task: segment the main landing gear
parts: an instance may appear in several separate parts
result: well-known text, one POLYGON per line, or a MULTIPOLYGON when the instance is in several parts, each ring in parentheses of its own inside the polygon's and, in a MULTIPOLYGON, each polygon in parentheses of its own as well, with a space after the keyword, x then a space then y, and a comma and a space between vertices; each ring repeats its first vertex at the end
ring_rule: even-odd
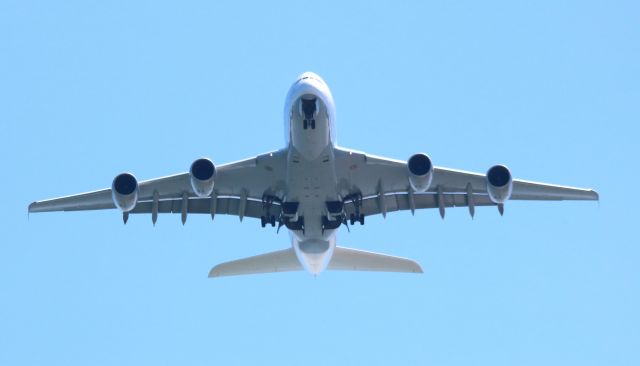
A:
MULTIPOLYGON (((321 218, 322 222, 322 232, 339 228, 343 223, 349 230, 349 225, 353 226, 357 222, 364 226, 365 215, 361 212, 363 201, 361 193, 354 193, 346 196, 341 200, 326 202, 326 214, 321 218), (353 211, 347 215, 345 208, 345 204, 349 202, 353 203, 353 211)), ((282 226, 286 226, 289 230, 305 231, 305 221, 303 216, 298 214, 299 202, 284 202, 279 197, 268 195, 263 195, 262 200, 263 214, 261 217, 261 226, 265 227, 270 224, 274 228, 278 222, 278 231, 282 226), (274 203, 280 206, 281 210, 278 216, 271 212, 274 203)))
POLYGON ((282 202, 282 210, 279 223, 278 230, 284 224, 288 229, 293 230, 297 230, 305 232, 305 224, 304 217, 299 215, 298 212, 299 202, 282 202))
POLYGON ((268 195, 264 195, 262 198, 263 212, 264 212, 261 218, 261 226, 264 228, 268 224, 275 228, 276 220, 276 216, 271 214, 271 208, 274 202, 281 204, 281 200, 277 197, 268 195))
POLYGON ((275 227, 276 219, 274 215, 268 217, 264 216, 261 216, 261 225, 263 228, 266 227, 267 224, 269 224, 273 227, 275 227))
POLYGON ((357 222, 364 226, 365 215, 361 211, 363 199, 361 193, 354 193, 344 197, 342 201, 327 201, 326 204, 327 214, 322 217, 322 231, 332 229, 336 229, 343 224, 349 229, 349 224, 353 225, 357 222), (353 202, 354 212, 350 213, 348 219, 344 208, 345 204, 350 201, 353 202))
POLYGON ((352 201, 354 206, 354 213, 349 214, 349 221, 352 226, 357 222, 364 226, 365 218, 364 213, 361 213, 362 203, 363 201, 362 194, 358 193, 355 193, 345 196, 343 202, 352 201))
POLYGON ((352 214, 354 213, 350 214, 350 218, 349 220, 351 225, 353 225, 357 222, 358 222, 362 225, 364 225, 364 222, 365 218, 364 214, 352 214))
POLYGON ((327 201, 326 204, 327 214, 322 217, 322 234, 326 230, 335 229, 339 228, 342 224, 346 222, 344 210, 344 201, 327 201))

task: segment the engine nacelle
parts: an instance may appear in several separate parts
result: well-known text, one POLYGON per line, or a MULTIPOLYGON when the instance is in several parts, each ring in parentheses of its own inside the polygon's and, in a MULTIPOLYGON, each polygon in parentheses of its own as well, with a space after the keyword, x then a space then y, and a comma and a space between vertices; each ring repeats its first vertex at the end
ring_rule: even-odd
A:
POLYGON ((488 170, 486 175, 487 183, 487 190, 491 201, 497 204, 502 204, 511 197, 513 185, 513 179, 510 171, 505 165, 495 165, 488 170))
POLYGON ((407 167, 409 171, 409 181, 411 186, 415 192, 424 192, 430 187, 433 176, 433 165, 430 158, 425 154, 419 153, 410 157, 407 164, 407 167))
POLYGON ((195 194, 201 197, 207 197, 211 195, 214 187, 214 180, 216 171, 213 162, 205 157, 194 161, 190 168, 190 180, 192 188, 195 194))
POLYGON ((117 207, 124 212, 130 212, 135 206, 138 199, 138 183, 136 178, 131 173, 122 173, 115 177, 112 183, 112 198, 115 205, 117 207))

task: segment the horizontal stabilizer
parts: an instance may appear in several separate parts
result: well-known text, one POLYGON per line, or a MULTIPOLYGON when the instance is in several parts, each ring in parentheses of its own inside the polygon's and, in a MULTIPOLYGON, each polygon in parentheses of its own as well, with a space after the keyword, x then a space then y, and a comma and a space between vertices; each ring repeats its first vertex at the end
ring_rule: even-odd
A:
POLYGON ((229 276, 251 274, 267 273, 291 271, 297 271, 303 269, 293 249, 281 250, 250 257, 219 264, 210 270, 209 277, 214 277, 229 276))
POLYGON ((417 262, 409 259, 371 252, 342 247, 336 247, 331 260, 328 265, 327 269, 332 270, 366 271, 391 272, 424 273, 421 267, 417 262))

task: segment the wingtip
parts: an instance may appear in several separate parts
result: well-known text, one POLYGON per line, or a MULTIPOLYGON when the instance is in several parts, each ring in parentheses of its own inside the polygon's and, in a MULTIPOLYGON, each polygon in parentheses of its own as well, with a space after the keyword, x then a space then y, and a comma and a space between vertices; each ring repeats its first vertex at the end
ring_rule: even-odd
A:
POLYGON ((42 203, 44 202, 40 201, 34 201, 28 205, 28 213, 35 213, 44 212, 48 211, 46 207, 42 203))
POLYGON ((419 263, 414 261, 415 267, 414 273, 418 274, 422 274, 425 272, 419 263))
POLYGON ((219 277, 219 273, 217 272, 215 266, 214 268, 210 270, 208 274, 208 278, 214 278, 219 277))

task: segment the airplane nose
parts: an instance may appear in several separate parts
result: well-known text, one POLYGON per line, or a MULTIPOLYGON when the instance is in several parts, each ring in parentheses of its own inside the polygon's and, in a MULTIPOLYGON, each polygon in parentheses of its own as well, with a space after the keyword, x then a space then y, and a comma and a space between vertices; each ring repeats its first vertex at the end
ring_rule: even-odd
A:
POLYGON ((312 72, 305 72, 299 76, 298 79, 300 81, 309 79, 312 80, 317 81, 321 83, 324 83, 322 79, 320 76, 312 72))

